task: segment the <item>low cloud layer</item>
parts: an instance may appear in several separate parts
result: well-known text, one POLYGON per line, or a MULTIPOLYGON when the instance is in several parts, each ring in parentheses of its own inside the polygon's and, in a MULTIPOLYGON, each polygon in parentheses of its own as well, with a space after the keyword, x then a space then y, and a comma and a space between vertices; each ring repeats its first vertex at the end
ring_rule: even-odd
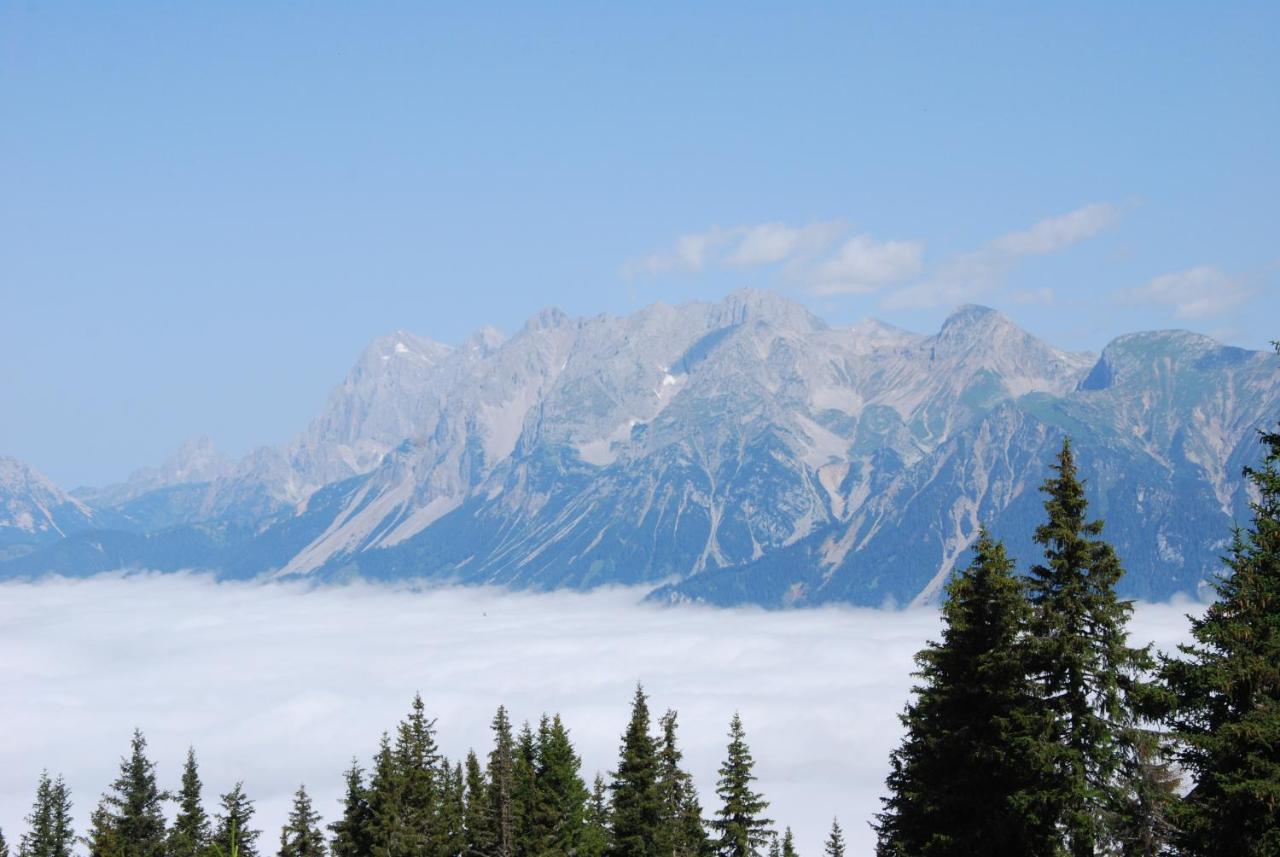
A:
MULTIPOLYGON (((742 714, 772 818, 794 827, 802 854, 815 857, 832 815, 840 816, 853 854, 870 853, 868 820, 877 809, 889 752, 901 736, 896 717, 908 697, 912 654, 938 629, 933 610, 892 612, 847 608, 786 612, 638 606, 636 592, 520 594, 474 589, 421 592, 371 584, 313 590, 301 585, 219 584, 200 576, 168 575, 0 585, 0 791, 0 827, 15 844, 41 767, 67 775, 80 828, 116 769, 134 725, 144 730, 166 787, 176 787, 186 745, 195 744, 209 800, 241 778, 257 802, 265 849, 275 839, 293 788, 305 781, 327 823, 335 816, 343 771, 354 754, 367 762, 382 731, 393 727, 417 690, 438 720, 440 744, 450 757, 489 750, 488 721, 499 702, 508 705, 517 721, 559 710, 571 730, 588 778, 614 766, 634 683, 643 679, 656 714, 670 706, 679 710, 683 746, 709 812, 716 807, 713 790, 729 718, 736 709, 742 714)), ((1168 649, 1186 637, 1185 604, 1140 606, 1132 637, 1168 649)))

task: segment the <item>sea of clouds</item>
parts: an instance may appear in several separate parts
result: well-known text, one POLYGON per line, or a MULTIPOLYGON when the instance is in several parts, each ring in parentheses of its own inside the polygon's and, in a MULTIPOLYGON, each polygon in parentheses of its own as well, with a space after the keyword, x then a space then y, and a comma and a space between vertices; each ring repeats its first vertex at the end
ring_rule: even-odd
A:
MULTIPOLYGON (((305 782, 327 824, 337 814, 343 771, 355 755, 366 765, 383 730, 392 730, 418 691, 437 722, 442 750, 456 760, 472 747, 483 757, 491 745, 488 724, 498 703, 507 705, 517 723, 549 711, 561 713, 583 758, 584 779, 613 768, 636 681, 643 681, 655 718, 668 707, 678 710, 683 748, 709 814, 718 806, 713 791, 731 714, 741 712, 771 818, 794 829, 802 855, 816 857, 833 816, 839 816, 854 855, 871 853, 869 821, 878 808, 889 753, 902 735, 897 716, 909 697, 913 654, 939 629, 937 611, 838 608, 777 612, 644 605, 637 590, 536 594, 483 589, 428 590, 365 584, 320 589, 301 584, 217 583, 204 575, 115 576, 0 585, 0 828, 15 846, 41 769, 66 775, 79 828, 116 772, 134 726, 144 730, 164 788, 176 788, 186 747, 195 746, 209 803, 240 779, 257 805, 263 855, 271 855, 296 785, 305 782)), ((1185 615, 1199 604, 1139 605, 1131 625, 1132 641, 1168 650, 1188 637, 1185 615)))

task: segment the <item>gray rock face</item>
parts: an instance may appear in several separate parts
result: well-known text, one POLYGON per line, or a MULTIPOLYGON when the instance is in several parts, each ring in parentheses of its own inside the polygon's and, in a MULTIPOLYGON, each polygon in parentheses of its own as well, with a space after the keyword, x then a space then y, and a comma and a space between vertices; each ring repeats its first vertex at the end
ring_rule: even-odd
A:
POLYGON ((95 514, 91 508, 62 490, 35 469, 12 458, 0 457, 0 559, 22 555, 40 546, 55 542, 69 535, 92 528, 95 524, 95 514))
MULTIPOLYGON (((877 604, 933 600, 985 522, 1030 561, 1030 533, 1041 516, 1037 488, 1065 434, 1077 445, 1091 500, 1128 565, 1130 592, 1151 597, 1192 590, 1212 571, 1231 522, 1246 518, 1247 498, 1238 472, 1257 453, 1253 430, 1280 417, 1280 360, 1183 332, 1138 333, 1115 340, 1100 357, 1055 350, 989 308, 962 306, 931 336, 912 334, 874 321, 837 329, 776 294, 744 290, 716 304, 654 305, 625 318, 574 319, 547 309, 507 340, 487 329, 455 348, 399 332, 373 342, 309 428, 282 449, 265 448, 232 466, 197 448, 129 481, 135 488, 86 494, 137 533, 165 533, 166 554, 158 558, 153 538, 121 542, 111 561, 154 567, 204 565, 233 575, 410 576, 544 588, 651 582, 656 598, 780 606, 840 601, 877 604)), ((99 570, 103 563, 71 536, 48 548, 0 564, 0 575, 99 570)))

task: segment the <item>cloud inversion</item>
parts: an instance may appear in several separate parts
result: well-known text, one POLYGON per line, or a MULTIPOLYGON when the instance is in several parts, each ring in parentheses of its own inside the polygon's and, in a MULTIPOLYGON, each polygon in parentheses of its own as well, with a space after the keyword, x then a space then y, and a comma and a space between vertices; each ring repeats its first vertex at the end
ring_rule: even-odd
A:
MULTIPOLYGON (((681 740, 709 814, 718 807, 713 791, 731 713, 741 711, 771 818, 793 827, 802 854, 818 854, 832 815, 839 815, 853 854, 870 853, 869 819, 878 808, 889 752, 901 735, 896 717, 908 698, 913 655, 938 628, 936 611, 835 608, 789 612, 637 606, 637 591, 533 594, 470 589, 425 592, 363 584, 314 590, 299 584, 220 584, 196 575, 145 576, 0 585, 0 766, 0 828, 16 843, 42 766, 67 775, 79 829, 112 778, 135 725, 145 732, 164 787, 176 787, 187 743, 195 745, 209 803, 243 777, 267 844, 274 841, 297 783, 305 782, 327 823, 336 816, 344 769, 354 754, 367 763, 383 730, 393 728, 417 690, 438 722, 441 749, 452 758, 489 750, 488 722, 499 702, 508 705, 516 722, 559 710, 571 730, 587 778, 613 768, 635 681, 644 680, 655 715, 672 706, 680 712, 681 740)), ((1134 624, 1134 639, 1167 649, 1186 636, 1185 605, 1140 606, 1134 624)))

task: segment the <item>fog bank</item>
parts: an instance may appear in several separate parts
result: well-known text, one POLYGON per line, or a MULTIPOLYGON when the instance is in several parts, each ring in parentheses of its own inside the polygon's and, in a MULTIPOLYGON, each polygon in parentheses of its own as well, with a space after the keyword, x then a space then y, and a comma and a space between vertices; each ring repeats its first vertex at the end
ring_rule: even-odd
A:
MULTIPOLYGON (((584 780, 614 767, 635 681, 644 681, 655 717, 668 707, 679 710, 682 745, 709 814, 718 806, 713 790, 730 716, 740 710, 773 820, 794 829, 803 857, 817 857, 832 815, 839 815, 854 855, 870 853, 869 818, 878 808, 889 752, 901 736, 897 716, 908 698, 913 655, 938 629, 937 611, 836 608, 783 612, 641 605, 638 591, 539 594, 473 589, 424 590, 364 584, 314 589, 301 584, 218 583, 198 575, 143 575, 0 584, 0 827, 15 848, 41 767, 64 774, 72 790, 78 833, 116 769, 135 725, 145 732, 164 787, 176 788, 186 746, 197 749, 208 807, 239 778, 257 803, 262 852, 272 854, 293 790, 304 781, 328 824, 337 814, 343 772, 354 754, 367 764, 382 731, 392 729, 418 690, 437 721, 441 749, 453 759, 489 749, 488 723, 498 703, 507 704, 515 722, 561 712, 583 761, 584 780)), ((1131 627, 1134 643, 1152 641, 1165 650, 1188 636, 1184 615, 1198 604, 1140 605, 1131 627)))

